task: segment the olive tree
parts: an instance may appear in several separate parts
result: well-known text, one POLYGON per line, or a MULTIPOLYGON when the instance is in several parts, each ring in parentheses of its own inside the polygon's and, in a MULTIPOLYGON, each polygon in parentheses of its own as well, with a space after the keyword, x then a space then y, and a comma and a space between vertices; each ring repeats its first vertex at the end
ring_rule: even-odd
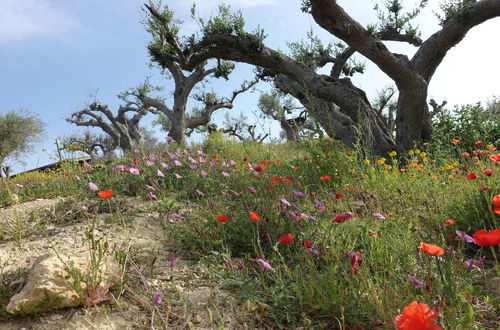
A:
MULTIPOLYGON (((275 84, 279 89, 296 97, 321 124, 326 132, 350 145, 360 140, 373 154, 384 155, 395 149, 405 150, 430 140, 432 131, 430 112, 427 103, 428 86, 436 70, 450 49, 460 43, 470 29, 500 15, 500 0, 460 1, 448 1, 442 5, 443 12, 440 17, 441 28, 424 41, 413 22, 428 1, 422 0, 414 10, 405 11, 400 0, 385 0, 376 9, 381 22, 364 27, 347 13, 336 0, 305 0, 302 9, 311 14, 314 20, 337 40, 332 47, 316 45, 300 57, 274 50, 264 44, 265 36, 263 30, 245 31, 241 15, 229 16, 229 22, 222 29, 202 29, 200 34, 190 39, 188 48, 168 47, 168 36, 174 36, 177 32, 172 30, 169 20, 161 20, 157 17, 165 17, 159 9, 148 7, 151 19, 158 23, 154 27, 158 33, 167 37, 148 49, 158 63, 173 57, 178 58, 181 69, 191 70, 208 59, 227 60, 249 63, 262 68, 265 73, 273 78, 275 84), (351 74, 361 71, 357 65, 349 67, 349 59, 357 52, 376 65, 393 80, 398 90, 398 96, 395 125, 395 139, 383 119, 367 98, 365 92, 354 85, 350 79, 351 74), (386 41, 405 42, 417 48, 412 57, 392 52, 386 45, 386 41), (319 73, 318 69, 329 64, 333 66, 329 74, 319 73)), ((211 21, 219 19, 216 15, 211 21)))
POLYGON ((2 171, 8 178, 9 174, 9 167, 5 165, 4 161, 8 158, 12 160, 22 161, 19 157, 27 152, 32 150, 35 143, 41 141, 43 134, 45 125, 44 122, 35 115, 23 109, 24 110, 12 111, 0 115, 0 178, 2 175, 2 171))

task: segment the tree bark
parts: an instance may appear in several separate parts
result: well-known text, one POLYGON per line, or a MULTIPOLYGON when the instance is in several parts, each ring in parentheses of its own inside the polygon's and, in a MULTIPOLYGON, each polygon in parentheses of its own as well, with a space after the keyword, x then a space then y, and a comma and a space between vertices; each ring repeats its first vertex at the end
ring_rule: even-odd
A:
POLYGON ((396 148, 395 144, 389 132, 377 112, 371 106, 363 92, 350 83, 350 79, 343 79, 341 83, 348 92, 343 103, 343 107, 339 107, 335 102, 316 97, 313 93, 307 90, 300 84, 284 75, 278 75, 274 81, 276 86, 285 93, 288 93, 297 98, 313 117, 318 121, 329 136, 340 140, 350 147, 354 147, 358 139, 366 151, 371 151, 377 155, 384 156, 396 148))

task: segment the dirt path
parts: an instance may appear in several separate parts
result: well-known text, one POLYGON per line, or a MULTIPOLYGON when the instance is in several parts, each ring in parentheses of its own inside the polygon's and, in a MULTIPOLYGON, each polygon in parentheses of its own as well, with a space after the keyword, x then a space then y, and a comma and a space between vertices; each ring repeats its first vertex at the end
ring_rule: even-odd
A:
MULTIPOLYGON (((131 289, 112 303, 104 304, 88 309, 80 308, 53 312, 35 316, 17 317, 5 322, 0 321, 0 329, 137 329, 164 328, 166 323, 171 328, 207 329, 230 326, 232 320, 222 312, 226 295, 220 293, 209 276, 206 268, 201 265, 194 265, 188 261, 177 258, 173 269, 168 266, 169 254, 164 252, 167 245, 165 233, 154 214, 140 214, 125 226, 117 223, 98 223, 97 237, 106 234, 106 239, 109 244, 129 253, 131 262, 126 275, 134 279, 135 283, 127 284, 131 289), (146 306, 152 306, 152 297, 145 297, 144 293, 152 290, 163 292, 163 304, 156 307, 156 311, 166 321, 154 324, 146 306), (154 267, 148 267, 153 257, 158 261, 154 267)), ((80 222, 63 226, 45 226, 48 235, 40 237, 36 236, 18 240, 0 240, 0 275, 22 269, 29 270, 34 260, 40 256, 55 251, 68 255, 80 255, 88 251, 86 235, 87 224, 80 222)), ((23 225, 30 226, 30 214, 35 211, 54 209, 61 199, 42 199, 0 210, 0 226, 5 228, 23 225)))

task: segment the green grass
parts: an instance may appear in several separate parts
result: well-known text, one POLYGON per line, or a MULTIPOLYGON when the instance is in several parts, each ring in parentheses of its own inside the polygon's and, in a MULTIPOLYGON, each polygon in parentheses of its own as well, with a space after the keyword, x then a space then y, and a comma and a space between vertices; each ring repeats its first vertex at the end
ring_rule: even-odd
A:
POLYGON ((394 319, 412 300, 439 307, 439 324, 446 329, 495 328, 500 305, 499 297, 492 292, 487 283, 500 272, 500 264, 493 258, 500 255, 499 247, 483 248, 457 240, 455 229, 471 235, 477 230, 500 228, 500 217, 492 212, 491 198, 500 193, 500 168, 487 159, 490 151, 474 160, 464 157, 457 159, 436 159, 418 151, 401 159, 373 160, 357 159, 355 151, 349 151, 330 140, 306 142, 302 147, 245 145, 224 141, 208 141, 203 155, 198 148, 186 150, 172 148, 169 155, 162 151, 152 154, 132 154, 120 159, 113 159, 87 169, 67 166, 62 172, 42 175, 36 181, 21 177, 8 182, 9 186, 23 201, 41 197, 72 196, 57 217, 59 224, 76 221, 81 217, 76 204, 85 203, 85 212, 91 214, 106 213, 109 221, 126 225, 135 208, 125 202, 128 196, 138 196, 148 203, 140 211, 156 213, 150 220, 160 223, 175 246, 172 250, 189 259, 206 263, 223 288, 232 293, 239 309, 246 311, 245 323, 260 327, 370 328, 379 325, 388 329, 393 327, 394 319), (442 247, 447 252, 439 258, 416 249, 421 241, 442 247), (97 184, 101 190, 113 189, 114 197, 104 202, 88 188, 89 181, 97 184), (470 271, 463 263, 470 259, 478 259, 486 255, 485 265, 470 271), (353 212, 356 216, 342 223, 335 223, 330 219, 343 212, 353 212), (118 164, 131 168, 135 158, 139 175, 117 169, 118 164), (296 236, 290 245, 279 244, 279 237, 290 233, 296 236), (414 286, 407 276, 414 276, 425 284, 423 288, 414 286), (354 262, 348 254, 359 251, 362 261, 354 262), (275 271, 264 269, 258 259, 266 260, 275 271), (249 220, 249 211, 260 215, 261 221, 249 220), (466 174, 472 171, 478 175, 475 180, 466 180, 466 174), (303 239, 313 243, 311 252, 303 246, 303 239), (493 168, 493 175, 487 176, 481 173, 485 168, 493 168), (217 221, 217 215, 225 215, 230 219, 223 223, 217 221), (454 219, 456 224, 449 227, 443 226, 447 219, 454 219), (384 214, 385 220, 374 217, 374 213, 384 214), (353 262, 359 269, 359 275, 354 272, 353 262))

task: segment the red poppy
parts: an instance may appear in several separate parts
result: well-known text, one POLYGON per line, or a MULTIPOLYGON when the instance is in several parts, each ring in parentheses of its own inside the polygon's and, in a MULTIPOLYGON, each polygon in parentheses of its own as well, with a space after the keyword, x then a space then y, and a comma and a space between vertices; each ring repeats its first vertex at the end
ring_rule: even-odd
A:
POLYGON ((500 163, 500 153, 496 154, 493 154, 489 156, 490 160, 495 164, 496 163, 500 163))
POLYGON ((273 176, 270 181, 270 184, 277 185, 279 185, 280 181, 279 180, 279 176, 273 176))
POLYGON ((279 243, 282 244, 286 245, 291 244, 294 238, 294 235, 289 233, 279 238, 279 243))
POLYGON ((351 259, 351 267, 355 275, 357 275, 360 273, 359 266, 360 266, 362 262, 362 258, 360 252, 353 252, 348 254, 351 259))
POLYGON ((451 142, 452 143, 456 145, 461 141, 457 139, 452 139, 451 142))
POLYGON ((476 244, 480 246, 495 246, 500 245, 500 229, 494 229, 490 231, 487 231, 483 229, 477 231, 472 235, 476 244))
POLYGON ((456 221, 452 219, 448 219, 450 220, 446 220, 444 223, 444 225, 448 227, 449 226, 455 225, 456 223, 456 221))
POLYGON ((305 248, 312 248, 313 244, 313 242, 305 240, 304 239, 302 243, 305 248))
POLYGON ((460 154, 464 157, 469 157, 470 155, 470 153, 468 152, 463 152, 460 154))
POLYGON ((260 165, 258 165, 254 167, 254 171, 259 172, 259 173, 264 171, 264 168, 260 165))
POLYGON ((414 301, 408 305, 404 308, 402 313, 396 317, 395 321, 395 325, 397 330, 414 330, 418 329, 427 330, 439 330, 442 328, 433 322, 438 318, 438 314, 436 310, 430 309, 428 305, 420 303, 414 301))
POLYGON ((221 215, 217 216, 217 221, 220 222, 226 222, 228 219, 228 217, 224 215, 221 215))
POLYGON ((491 201, 491 202, 494 206, 493 212, 500 215, 500 194, 495 196, 494 196, 491 201))
POLYGON ((477 177, 475 173, 473 172, 469 172, 471 173, 468 173, 466 177, 467 177, 468 180, 472 180, 476 178, 477 177))
POLYGON ((324 181, 328 181, 332 178, 329 176, 321 176, 320 179, 324 181))
POLYGON ((134 159, 133 158, 133 163, 134 165, 138 165, 139 161, 140 160, 134 159))
POLYGON ((108 199, 112 197, 113 195, 113 190, 111 189, 104 191, 99 191, 99 193, 98 193, 100 197, 104 199, 108 199))
POLYGON ((337 193, 335 196, 336 199, 343 199, 344 197, 344 195, 340 193, 337 193))
POLYGON ((336 216, 332 219, 332 222, 341 223, 349 219, 354 217, 355 216, 354 213, 350 212, 344 212, 336 216))
POLYGON ((63 172, 63 175, 65 176, 69 176, 72 174, 69 172, 63 172))
POLYGON ((482 145, 484 143, 481 141, 477 141, 473 144, 478 147, 482 145))
POLYGON ((426 253, 430 255, 442 255, 444 254, 444 250, 440 247, 436 245, 428 244, 429 243, 420 242, 420 245, 417 247, 426 253))
POLYGON ((491 169, 486 169, 483 171, 483 175, 484 174, 488 176, 491 176, 493 174, 493 170, 491 169))
POLYGON ((256 213, 251 211, 249 213, 249 218, 252 220, 257 221, 261 220, 260 216, 256 213))

